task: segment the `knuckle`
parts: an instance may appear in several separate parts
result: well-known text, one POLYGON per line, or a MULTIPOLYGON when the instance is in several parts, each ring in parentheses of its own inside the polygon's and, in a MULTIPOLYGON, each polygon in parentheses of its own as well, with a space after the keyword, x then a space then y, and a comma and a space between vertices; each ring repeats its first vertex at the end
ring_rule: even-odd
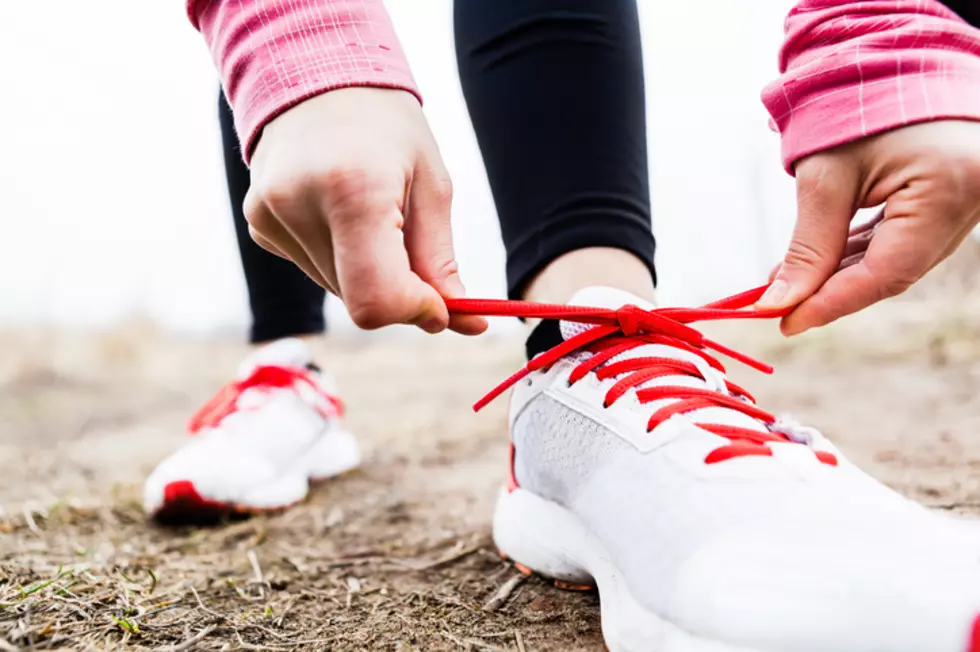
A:
POLYGON ((435 279, 447 279, 459 273, 459 267, 458 263, 455 259, 450 257, 439 262, 435 262, 428 271, 430 276, 435 279))
POLYGON ((251 195, 246 197, 243 207, 243 211, 247 222, 250 226, 250 231, 268 231, 274 218, 261 200, 257 199, 255 195, 251 195))
POLYGON ((878 285, 880 300, 895 297, 902 294, 906 291, 915 283, 916 279, 906 275, 889 277, 881 280, 878 285))
POLYGON ((965 196, 976 196, 978 186, 980 186, 980 157, 973 153, 957 157, 955 160, 947 162, 947 166, 954 178, 958 187, 957 190, 961 191, 965 196))
POLYGON ((435 198, 438 203, 447 207, 451 205, 454 191, 452 182, 449 176, 444 174, 437 177, 433 184, 432 191, 435 198))
POLYGON ((827 256, 816 247, 804 241, 794 240, 789 247, 785 259, 785 264, 791 267, 812 270, 821 270, 827 256))
POLYGON ((260 183, 254 185, 250 192, 254 192, 259 201, 265 205, 271 213, 278 215, 287 214, 297 202, 302 190, 301 186, 294 180, 284 180, 260 183))
POLYGON ((351 320, 360 328, 367 330, 372 330, 391 324, 390 313, 384 297, 376 293, 358 293, 356 300, 348 301, 347 307, 351 320))
POLYGON ((356 211, 367 205, 373 183, 371 173, 362 167, 339 167, 326 170, 313 176, 310 181, 318 193, 322 194, 335 209, 341 210, 356 211))

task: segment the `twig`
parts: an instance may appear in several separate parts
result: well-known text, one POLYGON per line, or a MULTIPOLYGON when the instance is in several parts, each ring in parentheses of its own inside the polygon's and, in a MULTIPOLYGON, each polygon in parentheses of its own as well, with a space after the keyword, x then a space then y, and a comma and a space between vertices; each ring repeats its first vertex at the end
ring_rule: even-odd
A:
POLYGON ((387 560, 399 565, 405 570, 416 572, 431 570, 450 564, 474 553, 484 548, 484 541, 480 543, 460 549, 440 559, 422 564, 415 564, 407 561, 392 559, 387 560))
POLYGON ((20 652, 21 648, 15 646, 0 638, 0 650, 3 650, 5 652, 20 652))
POLYGON ((526 652, 526 648, 525 648, 522 636, 519 630, 515 630, 514 635, 517 647, 519 652, 526 652))
POLYGON ((492 597, 482 608, 482 610, 491 612, 499 610, 505 604, 512 594, 515 589, 528 578, 522 574, 517 574, 501 585, 492 597))
POLYGON ((219 621, 224 622, 228 620, 227 618, 205 606, 201 599, 199 594, 193 586, 188 587, 196 599, 196 600, 201 609, 218 619, 219 621))
POLYGON ((257 556, 253 548, 247 551, 247 557, 253 570, 256 582, 263 585, 265 581, 263 575, 257 556))
POLYGON ((504 652, 503 648, 496 647, 480 639, 474 638, 463 638, 457 637, 445 631, 441 631, 440 633, 460 647, 466 648, 474 646, 482 649, 489 650, 493 652, 504 652))
POLYGON ((170 648, 170 652, 183 652, 192 649, 199 642, 211 633, 216 627, 216 625, 212 624, 205 627, 195 635, 181 643, 173 646, 170 648))
POLYGON ((294 598, 289 601, 275 622, 276 626, 281 628, 283 624, 284 619, 288 613, 296 603, 297 599, 294 598))
POLYGON ((43 536, 33 517, 31 508, 25 506, 22 511, 27 525, 30 531, 34 534, 39 537, 43 536))

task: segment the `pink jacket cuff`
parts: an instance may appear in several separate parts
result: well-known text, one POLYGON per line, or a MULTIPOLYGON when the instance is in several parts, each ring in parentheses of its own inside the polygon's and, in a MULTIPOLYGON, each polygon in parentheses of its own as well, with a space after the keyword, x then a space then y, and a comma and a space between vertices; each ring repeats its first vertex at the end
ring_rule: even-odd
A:
POLYGON ((782 138, 783 164, 792 175, 795 162, 807 155, 901 126, 938 119, 980 120, 980 30, 973 28, 935 0, 882 0, 855 2, 836 0, 803 0, 790 13, 786 21, 786 40, 780 54, 781 77, 764 89, 763 100, 782 138))
POLYGON ((311 97, 336 88, 356 86, 387 87, 409 91, 421 99, 400 44, 381 0, 362 0, 355 2, 328 0, 250 0, 187 0, 187 10, 191 21, 203 34, 220 73, 224 89, 232 107, 244 157, 248 163, 264 126, 282 112, 311 97))

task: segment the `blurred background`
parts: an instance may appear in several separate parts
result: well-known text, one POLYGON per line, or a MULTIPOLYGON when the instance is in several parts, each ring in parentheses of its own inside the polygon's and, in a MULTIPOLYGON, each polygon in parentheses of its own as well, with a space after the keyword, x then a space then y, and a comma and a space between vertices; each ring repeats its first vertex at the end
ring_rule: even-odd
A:
MULTIPOLYGON (((183 1, 159 2, 50 0, 42 3, 8 3, 0 49, 0 86, 5 89, 0 118, 6 128, 0 165, 5 237, 0 242, 0 326, 110 327, 134 318, 147 319, 165 328, 202 333, 220 329, 243 334, 248 320, 243 279, 236 251, 223 176, 216 113, 217 76, 204 43, 183 14, 183 1)), ((778 136, 769 131, 759 93, 776 74, 783 18, 792 0, 665 2, 640 0, 647 83, 653 205, 664 301, 691 304, 731 293, 762 281, 787 241, 794 211, 792 181, 780 167, 778 136)), ((453 49, 450 0, 388 0, 388 5, 426 100, 425 109, 456 185, 454 212, 458 253, 464 278, 474 296, 499 296, 503 291, 503 250, 499 247, 492 200, 458 84, 453 49)), ((331 323, 339 330, 353 329, 339 304, 330 307, 331 323)))
MULTIPOLYGON (((183 14, 184 0, 5 1, 0 34, 2 237, 0 241, 0 650, 92 642, 91 649, 192 649, 182 642, 217 616, 226 620, 198 649, 255 649, 466 649, 603 650, 596 594, 557 592, 543 581, 527 580, 507 608, 492 613, 480 608, 513 571, 489 544, 490 513, 507 461, 506 400, 474 416, 470 404, 524 363, 516 320, 493 320, 499 338, 428 337, 408 326, 361 335, 336 301, 328 301, 331 335, 314 344, 317 362, 336 376, 366 459, 361 470, 316 487, 307 501, 284 514, 263 516, 217 529, 166 530, 148 525, 141 504, 142 483, 154 466, 182 444, 188 417, 231 376, 246 348, 249 314, 224 181, 217 116, 217 77, 202 39, 183 14)), ((793 181, 781 167, 777 135, 769 131, 759 92, 776 74, 783 19, 793 0, 638 0, 644 39, 652 193, 662 301, 696 304, 761 284, 788 242, 795 210, 793 181)), ((731 365, 735 381, 750 387, 761 405, 820 428, 858 464, 891 486, 937 509, 980 515, 980 309, 976 282, 980 245, 973 240, 905 296, 787 341, 772 322, 711 324, 710 336, 777 367, 772 378, 731 365)), ((503 253, 486 178, 457 81, 449 0, 388 0, 388 5, 426 100, 425 109, 455 183, 454 232, 463 276, 473 296, 503 295, 503 253)))

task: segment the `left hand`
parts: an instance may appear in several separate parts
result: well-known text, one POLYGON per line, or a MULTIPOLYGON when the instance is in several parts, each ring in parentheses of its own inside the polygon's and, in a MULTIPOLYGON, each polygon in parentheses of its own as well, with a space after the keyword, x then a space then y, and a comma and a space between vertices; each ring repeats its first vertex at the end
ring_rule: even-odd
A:
POLYGON ((760 308, 796 307, 780 324, 785 335, 794 335, 863 309, 881 300, 902 293, 953 252, 980 220, 980 122, 941 120, 896 129, 803 158, 795 166, 799 214, 787 255, 774 274, 771 288, 755 307, 760 308), (850 224, 858 209, 885 205, 874 224, 851 230, 850 224))

